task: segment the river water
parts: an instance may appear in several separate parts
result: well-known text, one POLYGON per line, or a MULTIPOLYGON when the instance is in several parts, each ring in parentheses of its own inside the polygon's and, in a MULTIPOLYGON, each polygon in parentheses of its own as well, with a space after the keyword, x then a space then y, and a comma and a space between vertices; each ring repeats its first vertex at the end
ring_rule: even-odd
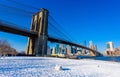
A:
POLYGON ((101 56, 97 57, 85 56, 79 56, 76 58, 81 59, 93 59, 98 60, 111 61, 120 62, 120 56, 101 56))

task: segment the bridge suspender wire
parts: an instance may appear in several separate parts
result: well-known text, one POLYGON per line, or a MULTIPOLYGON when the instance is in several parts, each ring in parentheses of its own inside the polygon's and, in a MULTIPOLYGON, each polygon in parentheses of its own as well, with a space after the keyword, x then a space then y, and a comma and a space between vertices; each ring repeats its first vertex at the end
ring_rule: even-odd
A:
POLYGON ((53 30, 55 29, 51 27, 50 29, 49 27, 50 31, 48 30, 49 31, 48 35, 53 37, 54 36, 61 39, 65 39, 65 37, 64 37, 55 30, 53 30), (52 30, 52 31, 51 32, 51 30, 52 30))
POLYGON ((55 25, 51 24, 51 22, 48 22, 53 29, 54 27, 54 30, 60 35, 58 36, 62 35, 60 36, 65 38, 63 39, 67 39, 71 41, 71 40, 67 35, 66 37, 65 33, 58 29, 55 25))
MULTIPOLYGON (((49 33, 53 33, 54 31, 54 36, 55 34, 57 38, 66 39, 67 37, 57 29, 56 31, 56 29, 53 24, 52 25, 49 21, 48 26, 49 24, 48 29, 49 33)), ((53 36, 53 35, 52 34, 52 36, 53 36)), ((70 40, 70 39, 69 38, 69 40, 70 40)))
POLYGON ((26 7, 35 9, 39 11, 40 9, 32 6, 30 5, 25 4, 21 3, 16 0, 17 1, 13 0, 5 0, 7 1, 15 3, 26 7))
POLYGON ((56 32, 53 34, 57 34, 58 38, 64 39, 68 39, 70 41, 72 40, 62 32, 57 28, 54 26, 56 25, 54 25, 49 22, 48 25, 49 23, 49 28, 50 26, 53 30, 54 31, 56 32))
POLYGON ((54 29, 55 30, 60 33, 59 34, 61 34, 63 38, 64 37, 64 39, 68 39, 69 41, 72 41, 71 38, 64 33, 64 31, 62 29, 60 30, 56 27, 56 25, 53 25, 53 24, 52 25, 50 21, 48 22, 54 29), (62 30, 62 31, 61 31, 62 30))
POLYGON ((74 41, 72 40, 77 41, 73 39, 69 34, 69 33, 66 32, 62 27, 53 17, 49 15, 49 16, 52 20, 53 21, 60 27, 61 27, 62 33, 64 32, 65 35, 71 39, 71 41, 74 41), (67 34, 66 35, 66 33, 67 33, 67 34))
POLYGON ((57 38, 61 39, 65 39, 64 38, 60 38, 57 34, 57 32, 56 34, 53 30, 52 32, 50 32, 49 31, 48 36, 57 38), (54 35, 51 35, 51 33, 54 33, 54 35))
POLYGON ((56 25, 50 24, 50 21, 49 24, 53 27, 51 28, 55 28, 53 29, 59 33, 59 35, 60 39, 62 36, 65 40, 66 39, 70 41, 73 41, 69 38, 71 37, 68 37, 65 33, 61 31, 57 28, 54 26, 56 25), (60 36, 61 34, 61 37, 60 36))
POLYGON ((48 23, 49 27, 48 25, 48 34, 49 36, 54 36, 59 38, 60 37, 61 37, 57 31, 53 29, 55 28, 51 27, 48 23), (55 35, 53 35, 53 34, 54 34, 55 35))
POLYGON ((25 30, 30 31, 30 29, 22 26, 21 28, 21 25, 18 25, 14 23, 4 20, 0 19, 0 23, 7 24, 5 25, 10 25, 12 27, 21 29, 25 30))
POLYGON ((68 36, 73 42, 74 39, 70 36, 68 32, 66 32, 62 26, 51 16, 49 17, 52 19, 60 28, 61 26, 62 32, 63 30, 67 37, 68 36))
POLYGON ((0 24, 5 24, 7 27, 9 25, 11 27, 24 30, 29 31, 30 31, 29 28, 26 28, 22 26, 21 28, 21 26, 8 21, 0 19, 0 24))
POLYGON ((0 23, 0 27, 3 27, 1 25, 4 25, 5 27, 9 27, 20 30, 27 32, 30 32, 30 30, 24 27, 21 27, 21 26, 7 21, 3 20, 0 19, 0 23))
POLYGON ((30 17, 31 19, 32 15, 33 14, 24 14, 26 13, 23 14, 19 12, 16 12, 4 10, 0 10, 0 12, 6 13, 8 14, 9 13, 17 15, 25 16, 26 17, 30 17), (8 12, 6 12, 6 11, 7 11, 8 12))
POLYGON ((33 12, 19 8, 6 5, 2 4, 0 4, 0 6, 5 7, 9 9, 18 10, 26 13, 33 14, 35 13, 33 12))

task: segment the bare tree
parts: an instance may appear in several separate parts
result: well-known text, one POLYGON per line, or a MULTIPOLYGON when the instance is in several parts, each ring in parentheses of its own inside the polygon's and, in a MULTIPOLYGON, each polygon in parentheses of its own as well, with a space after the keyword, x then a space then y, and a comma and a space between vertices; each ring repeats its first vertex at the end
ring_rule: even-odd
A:
POLYGON ((0 40, 0 55, 6 55, 10 54, 11 55, 16 55, 17 53, 17 51, 13 48, 11 47, 7 40, 0 40))

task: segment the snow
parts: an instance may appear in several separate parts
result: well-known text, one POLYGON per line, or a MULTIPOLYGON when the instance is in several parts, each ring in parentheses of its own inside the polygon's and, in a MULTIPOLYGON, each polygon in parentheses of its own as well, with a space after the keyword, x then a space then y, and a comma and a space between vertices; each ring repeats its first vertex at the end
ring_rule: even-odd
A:
POLYGON ((63 70, 62 66, 58 65, 56 65, 55 68, 55 70, 59 70, 57 71, 63 70))
POLYGON ((120 63, 118 62, 112 62, 96 60, 84 59, 79 60, 71 59, 52 58, 50 57, 1 57, 0 60, 0 77, 120 77, 120 63), (57 69, 61 69, 60 70, 56 70, 56 68, 57 66, 57 69))

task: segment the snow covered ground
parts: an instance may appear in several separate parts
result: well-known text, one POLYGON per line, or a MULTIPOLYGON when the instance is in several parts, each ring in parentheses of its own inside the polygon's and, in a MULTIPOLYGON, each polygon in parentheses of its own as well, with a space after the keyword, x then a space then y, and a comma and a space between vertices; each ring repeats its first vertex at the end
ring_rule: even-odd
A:
POLYGON ((1 56, 0 61, 0 77, 120 77, 120 63, 116 62, 111 62, 95 60, 89 60, 83 59, 79 60, 65 59, 56 58, 44 57, 6 57, 2 58, 1 56), (55 70, 56 66, 60 66, 63 68, 60 70, 55 70))

